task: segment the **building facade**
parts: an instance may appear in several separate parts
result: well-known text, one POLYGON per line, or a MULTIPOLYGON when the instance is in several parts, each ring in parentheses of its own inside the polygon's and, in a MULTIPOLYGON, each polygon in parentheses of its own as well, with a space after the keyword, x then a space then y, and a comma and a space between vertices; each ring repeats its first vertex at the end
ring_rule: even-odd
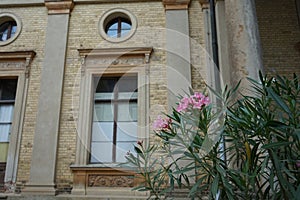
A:
MULTIPOLYGON (((0 0, 0 190, 1 194, 36 195, 98 195, 102 197, 146 197, 148 193, 138 193, 130 190, 141 181, 132 170, 119 167, 128 151, 133 151, 133 145, 140 139, 147 145, 159 142, 154 136, 151 125, 156 116, 176 105, 177 95, 183 95, 191 87, 196 91, 202 91, 206 84, 220 89, 226 84, 233 85, 239 80, 249 76, 257 80, 259 70, 266 73, 290 76, 294 73, 300 75, 300 0, 217 0, 213 3, 207 0, 16 0, 0 0)), ((247 88, 247 81, 242 81, 242 87, 247 88)))

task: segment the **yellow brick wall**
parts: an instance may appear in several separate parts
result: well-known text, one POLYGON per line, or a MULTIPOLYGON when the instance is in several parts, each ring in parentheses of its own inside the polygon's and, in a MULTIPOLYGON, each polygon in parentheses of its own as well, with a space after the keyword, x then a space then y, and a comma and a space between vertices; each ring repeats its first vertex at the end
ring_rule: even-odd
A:
POLYGON ((31 156, 36 118, 40 84, 40 76, 44 55, 45 37, 47 21, 47 11, 45 7, 29 7, 23 8, 0 8, 0 13, 4 12, 8 12, 12 13, 20 18, 22 23, 22 30, 20 34, 16 40, 10 44, 5 46, 0 46, 0 51, 14 51, 33 50, 37 53, 32 63, 30 72, 28 94, 27 98, 24 122, 23 130, 21 138, 21 147, 20 151, 19 164, 17 176, 17 182, 19 183, 28 181, 29 177, 31 156))
POLYGON ((165 22, 165 15, 163 6, 161 2, 144 2, 136 3, 92 4, 93 5, 83 4, 75 5, 71 15, 70 21, 67 56, 64 80, 59 138, 57 164, 56 183, 60 189, 71 186, 73 181, 73 176, 69 165, 75 162, 76 142, 77 133, 76 129, 76 125, 78 118, 79 98, 79 82, 81 61, 77 49, 109 48, 110 47, 145 47, 150 46, 154 48, 150 62, 150 82, 154 84, 150 84, 150 117, 157 115, 161 110, 155 108, 160 105, 165 108, 167 103, 165 60, 165 36, 164 32, 165 22), (98 24, 101 17, 104 13, 113 8, 121 8, 126 9, 135 15, 137 19, 138 27, 134 35, 127 41, 119 43, 111 43, 104 40, 100 35, 98 29, 98 24))
POLYGON ((190 4, 189 10, 189 14, 190 42, 191 52, 192 82, 192 86, 195 91, 199 91, 202 92, 204 88, 206 80, 206 75, 207 75, 205 59, 207 58, 207 55, 205 43, 205 33, 204 29, 205 25, 204 18, 204 14, 202 10, 201 6, 199 2, 200 1, 192 0, 190 4))
POLYGON ((300 75, 300 52, 295 50, 295 44, 300 41, 300 26, 298 22, 296 9, 295 4, 295 0, 257 0, 256 3, 258 20, 259 28, 263 50, 263 61, 266 71, 273 74, 277 74, 289 76, 294 72, 300 75))

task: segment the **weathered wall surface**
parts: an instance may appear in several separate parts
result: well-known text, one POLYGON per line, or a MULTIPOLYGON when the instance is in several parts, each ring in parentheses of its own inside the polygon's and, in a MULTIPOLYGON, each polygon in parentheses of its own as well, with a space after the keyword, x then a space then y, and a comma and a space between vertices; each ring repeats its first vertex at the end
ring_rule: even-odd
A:
POLYGON ((271 0, 273 1, 265 0, 257 0, 256 3, 258 21, 261 40, 262 45, 263 49, 263 61, 266 71, 273 74, 277 74, 289 76, 294 73, 300 74, 300 50, 296 51, 295 45, 300 42, 300 26, 298 22, 296 9, 294 0, 271 0))
POLYGON ((28 94, 24 122, 23 130, 22 134, 19 164, 17 178, 17 182, 19 183, 27 181, 29 176, 32 149, 36 118, 38 99, 39 95, 40 81, 40 75, 43 62, 45 41, 45 37, 47 22, 47 11, 45 7, 29 7, 9 8, 0 8, 0 13, 5 12, 9 12, 19 17, 22 23, 22 29, 20 34, 16 40, 8 45, 0 47, 0 51, 17 51, 32 50, 36 52, 36 55, 32 63, 30 72, 28 94))
POLYGON ((191 56, 192 78, 192 86, 195 91, 203 91, 204 86, 207 75, 206 66, 206 59, 208 59, 208 52, 206 52, 205 41, 205 35, 204 26, 205 28, 204 14, 202 11, 201 5, 200 5, 199 1, 191 1, 189 9, 189 16, 190 36, 191 56))
POLYGON ((61 118, 59 138, 57 169, 56 181, 59 189, 67 188, 72 185, 73 177, 72 173, 70 169, 70 165, 75 162, 76 141, 77 133, 76 126, 78 118, 80 79, 80 73, 81 61, 77 49, 113 48, 130 47, 153 47, 154 51, 151 56, 150 63, 150 117, 154 116, 166 108, 167 100, 165 62, 165 54, 164 50, 165 42, 165 19, 164 8, 161 2, 144 2, 139 3, 95 4, 90 5, 86 4, 79 4, 75 6, 71 14, 70 23, 68 45, 62 103, 61 118), (105 12, 115 8, 121 8, 130 11, 137 19, 138 26, 134 35, 126 41, 119 43, 113 43, 106 41, 100 36, 98 25, 101 17, 105 12))

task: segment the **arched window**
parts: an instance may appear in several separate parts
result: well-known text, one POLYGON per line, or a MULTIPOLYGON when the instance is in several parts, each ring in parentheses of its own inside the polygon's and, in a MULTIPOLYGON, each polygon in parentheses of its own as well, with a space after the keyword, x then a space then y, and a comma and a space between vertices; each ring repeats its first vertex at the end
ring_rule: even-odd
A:
POLYGON ((127 35, 131 29, 131 21, 122 17, 116 17, 108 22, 106 26, 106 34, 110 37, 114 38, 118 38, 123 37, 127 35))
POLYGON ((5 41, 13 37, 15 34, 17 30, 17 23, 14 21, 9 21, 2 23, 0 26, 0 41, 5 41))
POLYGON ((99 25, 99 30, 101 37, 110 42, 123 42, 127 40, 131 37, 132 37, 135 32, 137 28, 137 21, 135 17, 132 13, 127 10, 118 8, 119 9, 114 9, 110 10, 103 14, 104 15, 100 18, 99 25))

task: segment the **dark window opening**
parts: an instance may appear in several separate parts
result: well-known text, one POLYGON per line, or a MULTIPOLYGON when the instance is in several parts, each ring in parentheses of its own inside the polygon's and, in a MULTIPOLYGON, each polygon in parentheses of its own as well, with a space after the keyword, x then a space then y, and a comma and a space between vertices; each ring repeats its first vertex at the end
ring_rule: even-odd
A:
POLYGON ((15 35, 17 29, 17 25, 15 21, 9 21, 2 23, 0 26, 0 41, 5 41, 11 38, 15 35))
POLYGON ((11 132, 11 128, 12 124, 14 107, 16 94, 17 84, 17 79, 0 79, 0 192, 5 190, 4 189, 4 182, 6 163, 7 158, 8 148, 11 132))

